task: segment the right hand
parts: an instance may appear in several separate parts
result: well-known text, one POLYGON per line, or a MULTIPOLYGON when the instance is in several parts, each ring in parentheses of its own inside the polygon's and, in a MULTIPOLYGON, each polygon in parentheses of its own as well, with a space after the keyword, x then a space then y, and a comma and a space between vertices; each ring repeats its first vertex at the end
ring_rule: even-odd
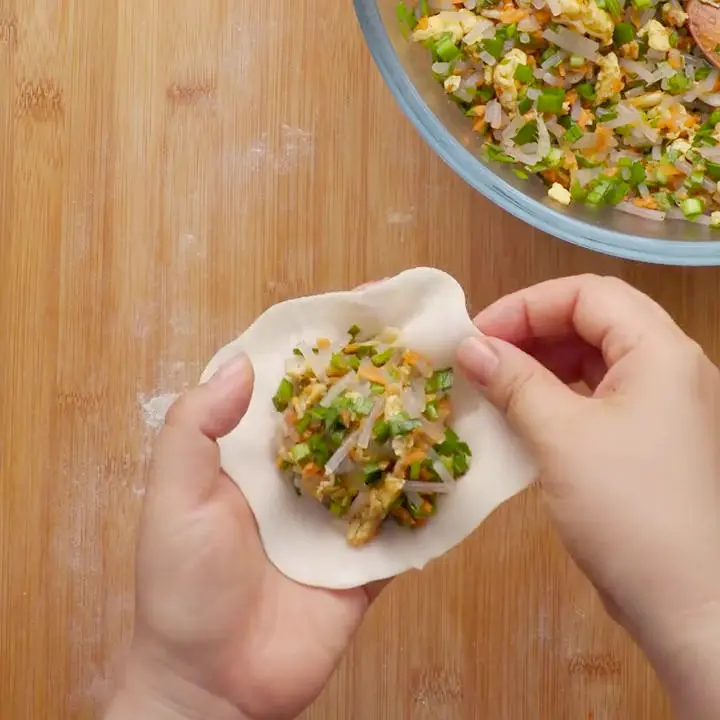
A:
MULTIPOLYGON (((703 352, 654 301, 616 278, 582 276, 550 281, 505 297, 481 313, 474 322, 487 337, 465 341, 459 350, 458 362, 470 379, 483 387, 489 400, 499 408, 536 458, 549 511, 568 550, 598 589, 611 613, 634 634, 670 685, 686 683, 690 667, 679 670, 672 664, 684 656, 697 661, 698 644, 711 642, 720 651, 720 373, 703 352), (584 380, 593 394, 583 397, 568 386, 584 380)), ((706 717, 696 706, 693 717, 706 717)), ((707 716, 720 717, 716 706, 707 716)), ((677 687, 676 700, 685 690, 677 687)))

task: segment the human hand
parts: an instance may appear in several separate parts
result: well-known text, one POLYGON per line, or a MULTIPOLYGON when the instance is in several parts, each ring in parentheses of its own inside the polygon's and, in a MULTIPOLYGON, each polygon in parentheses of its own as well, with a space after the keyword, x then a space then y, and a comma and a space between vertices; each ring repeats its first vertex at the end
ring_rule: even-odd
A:
MULTIPOLYGON (((294 718, 319 695, 338 663, 381 585, 339 592, 306 587, 289 580, 270 564, 263 550, 251 510, 238 488, 220 468, 216 439, 228 434, 243 417, 252 395, 253 376, 251 364, 243 356, 227 364, 207 384, 191 390, 172 407, 156 445, 141 526, 137 556, 136 623, 125 688, 119 693, 108 716, 114 720, 133 717, 250 720, 294 718)), ((260 477, 257 482, 274 481, 260 477)))
POLYGON ((673 690, 679 706, 695 718, 720 716, 718 690, 708 687, 702 691, 714 696, 704 706, 682 696, 695 682, 691 677, 709 642, 717 671, 720 643, 720 373, 702 351, 653 300, 615 278, 583 276, 550 281, 506 297, 479 314, 475 323, 488 338, 465 341, 457 359, 469 377, 484 387, 489 399, 503 412, 538 461, 547 506, 566 547, 599 590, 612 614, 634 633, 673 690), (567 386, 583 380, 593 394, 585 398, 567 386))

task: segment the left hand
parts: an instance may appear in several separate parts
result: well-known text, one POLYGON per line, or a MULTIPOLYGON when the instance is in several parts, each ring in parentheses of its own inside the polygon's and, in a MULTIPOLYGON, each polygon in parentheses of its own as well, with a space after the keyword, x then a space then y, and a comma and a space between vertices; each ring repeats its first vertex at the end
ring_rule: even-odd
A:
MULTIPOLYGON (((217 439, 228 434, 243 417, 252 395, 253 373, 249 360, 240 356, 224 367, 206 384, 190 391, 171 408, 156 446, 142 522, 137 557, 136 623, 125 688, 118 695, 108 717, 114 720, 139 716, 182 718, 262 720, 294 718, 318 696, 333 673, 380 586, 333 591, 302 586, 283 576, 266 558, 252 512, 240 490, 221 469, 217 439)), ((257 482, 277 482, 275 476, 257 476, 257 482)))

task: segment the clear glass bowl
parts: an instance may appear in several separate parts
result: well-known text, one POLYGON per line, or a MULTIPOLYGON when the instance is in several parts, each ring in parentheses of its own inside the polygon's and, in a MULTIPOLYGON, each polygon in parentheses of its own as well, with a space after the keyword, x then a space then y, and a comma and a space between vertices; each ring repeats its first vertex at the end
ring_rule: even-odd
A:
POLYGON ((479 143, 468 121, 453 103, 446 98, 443 89, 432 77, 430 69, 431 60, 425 48, 406 41, 400 31, 396 16, 397 0, 354 0, 356 12, 367 43, 385 81, 403 110, 429 144, 454 171, 491 201, 531 225, 569 242, 607 254, 641 261, 688 266, 720 265, 720 233, 701 225, 675 220, 659 223, 639 218, 607 207, 597 211, 579 205, 561 209, 547 199, 545 187, 535 177, 525 182, 516 177, 509 166, 500 163, 487 165, 478 157, 479 143))

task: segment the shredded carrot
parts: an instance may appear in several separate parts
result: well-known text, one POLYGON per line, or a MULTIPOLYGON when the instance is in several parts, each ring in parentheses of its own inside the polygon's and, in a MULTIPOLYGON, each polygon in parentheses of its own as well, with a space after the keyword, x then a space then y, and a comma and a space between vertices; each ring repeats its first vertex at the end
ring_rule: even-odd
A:
POLYGON ((445 397, 437 402, 437 407, 439 419, 444 421, 451 413, 451 408, 450 401, 445 397))
POLYGON ((638 197, 634 198, 631 202, 635 205, 639 207, 650 209, 658 209, 658 204, 656 200, 650 195, 646 197, 638 197))
POLYGON ((594 119, 594 115, 588 110, 582 107, 577 120, 578 126, 583 129, 594 119))
POLYGON ((613 136, 613 132, 611 129, 604 126, 599 126, 596 130, 595 134, 596 136, 595 144, 586 150, 592 155, 602 153, 608 148, 613 136))
POLYGON ((512 6, 508 8, 503 10, 500 15, 500 22, 509 24, 516 23, 528 16, 527 10, 522 9, 512 6))
POLYGON ((682 171, 671 165, 667 164, 658 164, 657 168, 661 173, 667 177, 672 177, 678 175, 683 175, 682 171))
POLYGON ((680 69, 682 66, 682 56, 680 52, 676 49, 671 49, 668 54, 668 62, 670 66, 674 69, 680 69))
POLYGON ((422 30, 424 30, 428 28, 429 24, 429 20, 427 16, 423 16, 418 22, 416 28, 422 30))
POLYGON ((575 155, 572 151, 569 150, 564 153, 563 160, 564 167, 569 170, 577 168, 577 159, 575 155))
POLYGON ((405 466, 409 466, 417 462, 422 462, 426 457, 426 452, 423 450, 414 450, 403 458, 402 457, 402 461, 405 466))
POLYGON ((402 507, 397 507, 391 511, 394 517, 397 517, 404 524, 412 527, 416 525, 416 521, 412 517, 408 510, 402 507))
POLYGON ((430 364, 426 358, 416 351, 406 350, 402 357, 402 361, 410 365, 415 366, 420 363, 430 364))
POLYGON ((318 338, 316 344, 319 350, 320 349, 326 349, 330 347, 331 345, 330 340, 326 338, 318 338))
POLYGON ((371 382, 385 386, 389 383, 383 372, 379 369, 369 364, 366 365, 361 365, 358 371, 358 376, 371 382))
POLYGON ((534 11, 534 17, 541 26, 543 26, 550 22, 551 18, 551 12, 546 8, 534 11))
POLYGON ((305 465, 302 469, 302 476, 306 478, 323 474, 321 468, 314 463, 310 462, 305 465))
POLYGON ((288 408, 284 413, 285 421, 290 425, 295 425, 297 422, 297 415, 292 409, 288 408))

